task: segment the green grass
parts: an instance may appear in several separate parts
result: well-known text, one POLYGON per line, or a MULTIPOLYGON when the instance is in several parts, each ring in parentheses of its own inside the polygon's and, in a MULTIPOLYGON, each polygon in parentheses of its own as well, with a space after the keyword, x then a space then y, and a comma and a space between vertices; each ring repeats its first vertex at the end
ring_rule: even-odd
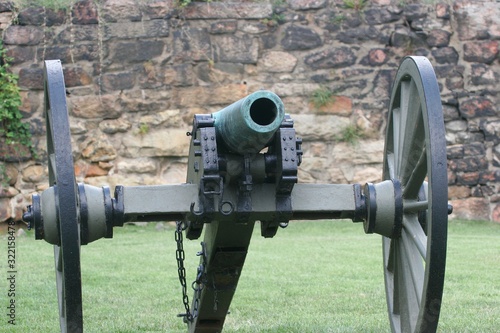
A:
MULTIPOLYGON (((292 222, 287 229, 279 230, 275 239, 262 239, 257 226, 240 282, 223 332, 386 332, 390 331, 386 310, 381 263, 381 242, 379 236, 363 234, 362 225, 344 221, 328 222, 292 222)), ((128 226, 116 229, 114 239, 99 240, 82 248, 82 270, 84 305, 85 332, 186 332, 184 324, 176 315, 182 311, 180 288, 177 273, 173 227, 160 231, 155 231, 155 223, 146 227, 128 226)), ((496 332, 500 326, 500 225, 492 223, 451 221, 449 229, 447 274, 439 332, 496 332)), ((52 247, 43 241, 34 241, 30 232, 28 237, 17 238, 16 327, 8 326, 4 310, 0 319, 0 332, 58 332, 58 319, 52 247)), ((189 280, 194 279, 198 259, 194 254, 200 249, 199 241, 187 241, 185 245, 189 280)), ((0 262, 0 278, 1 307, 5 310, 6 276, 6 256, 4 254, 0 262)), ((0 236, 3 254, 6 246, 5 236, 0 236)))

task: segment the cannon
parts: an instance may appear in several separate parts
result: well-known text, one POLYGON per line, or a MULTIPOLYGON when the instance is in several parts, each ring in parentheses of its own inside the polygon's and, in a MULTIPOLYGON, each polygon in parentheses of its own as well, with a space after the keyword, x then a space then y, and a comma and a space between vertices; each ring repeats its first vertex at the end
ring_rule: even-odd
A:
POLYGON ((34 231, 35 237, 54 245, 54 252, 61 332, 83 332, 83 322, 80 259, 80 247, 101 238, 113 238, 113 228, 135 221, 175 221, 176 254, 184 308, 183 318, 189 332, 204 333, 221 332, 244 265, 255 223, 260 221, 261 235, 270 239, 294 220, 329 220, 344 219, 363 224, 364 233, 382 235, 383 267, 389 323, 393 332, 433 332, 437 328, 444 284, 448 215, 451 211, 447 198, 447 169, 444 124, 438 83, 430 62, 424 57, 405 57, 396 74, 390 98, 384 153, 382 182, 371 184, 303 184, 298 181, 297 172, 302 160, 302 141, 296 134, 292 118, 286 113, 280 97, 269 91, 257 91, 218 112, 194 116, 192 130, 187 134, 190 144, 186 183, 149 186, 116 186, 113 195, 107 185, 100 188, 77 182, 74 175, 65 86, 61 63, 57 60, 46 61, 44 68, 45 113, 47 129, 47 149, 50 187, 40 194, 35 194, 23 218, 34 231), (193 240, 200 237, 204 229, 204 237, 199 254, 200 262, 192 285, 194 292, 189 302, 184 260, 183 237, 193 240))

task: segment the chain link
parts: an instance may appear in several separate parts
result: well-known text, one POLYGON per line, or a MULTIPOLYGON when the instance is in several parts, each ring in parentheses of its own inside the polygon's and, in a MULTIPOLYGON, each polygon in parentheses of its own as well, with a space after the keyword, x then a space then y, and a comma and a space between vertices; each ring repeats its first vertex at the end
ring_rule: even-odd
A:
POLYGON ((202 256, 201 262, 197 271, 196 280, 192 282, 191 287, 194 291, 194 296, 193 309, 191 312, 189 298, 187 292, 186 271, 184 266, 185 256, 185 252, 183 248, 183 224, 181 220, 176 222, 175 240, 177 245, 176 256, 179 280, 182 288, 182 301, 186 312, 178 315, 179 317, 183 317, 184 323, 192 322, 197 317, 200 301, 201 293, 206 283, 205 269, 207 264, 207 260, 204 241, 201 244, 202 250, 197 253, 197 256, 202 256))
POLYGON ((177 221, 176 223, 175 240, 177 245, 176 254, 176 258, 178 269, 178 273, 179 279, 182 289, 182 301, 185 308, 185 313, 180 314, 177 316, 182 317, 185 323, 192 322, 194 318, 192 312, 191 314, 189 299, 187 292, 186 271, 184 266, 185 254, 183 247, 183 232, 182 221, 177 221))

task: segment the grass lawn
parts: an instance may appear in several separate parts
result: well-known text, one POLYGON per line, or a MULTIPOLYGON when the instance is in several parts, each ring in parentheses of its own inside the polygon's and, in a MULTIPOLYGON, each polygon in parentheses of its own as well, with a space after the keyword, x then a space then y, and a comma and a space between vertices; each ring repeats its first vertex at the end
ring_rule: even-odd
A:
MULTIPOLYGON (((362 225, 346 221, 328 222, 292 222, 287 229, 280 230, 274 239, 261 238, 258 223, 230 314, 227 318, 224 332, 390 332, 386 311, 381 262, 381 241, 379 236, 364 234, 362 225)), ((99 240, 82 248, 82 271, 84 303, 84 323, 86 332, 186 332, 185 326, 177 315, 183 309, 175 259, 175 247, 173 227, 167 225, 161 232, 155 229, 156 223, 145 227, 132 226, 116 229, 114 239, 99 240)), ((500 225, 487 222, 450 221, 447 272, 439 332, 498 332, 500 325, 500 225)), ((0 262, 1 332, 55 332, 59 330, 52 246, 42 241, 35 241, 31 232, 27 236, 16 239, 16 326, 8 325, 6 313, 7 273, 5 253, 0 262)), ((189 281, 194 279, 198 258, 194 254, 200 249, 199 241, 186 241, 185 246, 189 281)), ((2 254, 6 251, 6 237, 0 236, 2 254)))

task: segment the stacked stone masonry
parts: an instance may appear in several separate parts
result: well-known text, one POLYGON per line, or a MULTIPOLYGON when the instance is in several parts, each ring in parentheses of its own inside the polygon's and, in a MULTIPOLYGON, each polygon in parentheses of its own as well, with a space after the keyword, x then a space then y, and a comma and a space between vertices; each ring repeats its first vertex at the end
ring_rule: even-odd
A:
POLYGON ((186 136, 194 114, 214 112, 258 89, 268 89, 278 94, 295 121, 296 130, 303 139, 304 154, 299 176, 300 182, 359 183, 380 181, 387 106, 393 77, 401 58, 410 54, 427 56, 434 65, 440 84, 445 120, 449 170, 449 198, 454 207, 453 217, 500 221, 500 163, 499 76, 500 4, 496 1, 448 1, 429 4, 408 1, 374 0, 359 8, 349 8, 347 0, 230 1, 194 2, 181 9, 174 0, 85 0, 76 2, 71 8, 57 10, 39 7, 16 9, 10 2, 0 2, 0 30, 22 93, 22 112, 31 129, 38 154, 35 159, 21 159, 9 149, 0 149, 3 177, 0 194, 0 221, 19 220, 33 191, 41 191, 47 187, 45 126, 43 116, 43 59, 61 59, 64 66, 77 180, 98 186, 180 183, 184 181, 189 140, 186 136), (326 106, 315 106, 311 96, 326 88, 335 95, 326 106), (345 133, 353 128, 362 136, 357 142, 345 141, 345 133))

